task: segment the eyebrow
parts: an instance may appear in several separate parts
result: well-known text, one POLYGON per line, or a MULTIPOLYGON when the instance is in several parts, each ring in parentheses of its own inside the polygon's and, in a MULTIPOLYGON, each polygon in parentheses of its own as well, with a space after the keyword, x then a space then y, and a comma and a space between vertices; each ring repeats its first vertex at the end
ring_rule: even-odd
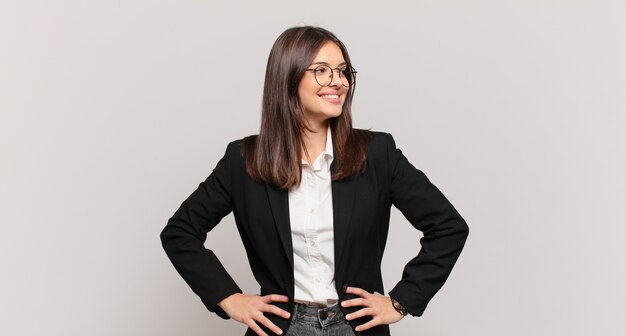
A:
MULTIPOLYGON (((321 61, 317 61, 319 62, 314 62, 310 64, 313 65, 318 64, 323 65, 329 65, 329 66, 331 65, 327 62, 321 61)), ((347 62, 345 61, 341 63, 337 66, 347 65, 347 62)))

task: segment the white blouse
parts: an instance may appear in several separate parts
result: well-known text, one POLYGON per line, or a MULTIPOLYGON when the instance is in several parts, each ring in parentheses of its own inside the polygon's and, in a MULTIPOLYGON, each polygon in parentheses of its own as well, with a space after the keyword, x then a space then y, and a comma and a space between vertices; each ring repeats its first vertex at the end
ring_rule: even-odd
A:
POLYGON ((329 126, 327 133, 325 150, 315 159, 312 166, 302 160, 302 180, 300 185, 289 190, 289 209, 294 258, 295 300, 309 301, 326 304, 328 300, 337 300, 338 296, 335 288, 334 273, 334 243, 332 198, 330 166, 333 160, 333 151, 331 131, 329 126))

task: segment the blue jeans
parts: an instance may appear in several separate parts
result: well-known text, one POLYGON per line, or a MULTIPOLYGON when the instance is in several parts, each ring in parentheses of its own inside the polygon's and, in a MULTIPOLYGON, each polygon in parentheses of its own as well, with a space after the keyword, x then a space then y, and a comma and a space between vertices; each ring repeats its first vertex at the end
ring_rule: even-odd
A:
POLYGON ((305 305, 296 303, 293 310, 290 326, 285 336, 355 336, 355 334, 343 315, 338 303, 334 305, 324 308, 309 307, 305 305))

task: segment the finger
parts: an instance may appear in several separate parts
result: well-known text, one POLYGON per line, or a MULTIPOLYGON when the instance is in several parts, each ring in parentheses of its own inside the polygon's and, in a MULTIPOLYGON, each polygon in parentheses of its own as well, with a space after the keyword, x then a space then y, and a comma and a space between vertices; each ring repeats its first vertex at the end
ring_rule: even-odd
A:
POLYGON ((280 308, 270 304, 264 306, 261 310, 261 311, 271 313, 278 316, 288 319, 290 318, 290 313, 280 308))
POLYGON ((257 321, 264 325, 266 327, 271 330, 276 334, 280 335, 282 334, 282 330, 273 323, 266 317, 264 315, 260 315, 257 319, 257 321))
POLYGON ((363 308, 353 313, 346 315, 346 319, 349 320, 357 319, 358 318, 368 315, 373 315, 373 313, 372 309, 368 308, 363 308))
POLYGON ((262 297, 264 302, 266 303, 273 302, 288 302, 289 300, 289 298, 288 297, 284 295, 274 294, 270 294, 262 297))
POLYGON ((245 324, 258 335, 261 336, 268 336, 256 323, 253 319, 248 319, 245 324))
POLYGON ((347 287, 346 289, 346 293, 354 294, 362 297, 366 297, 371 294, 370 293, 360 288, 356 287, 347 287))
POLYGON ((360 332, 371 328, 376 326, 380 324, 376 318, 373 319, 363 324, 356 327, 355 330, 360 332))
POLYGON ((367 306, 369 302, 366 300, 362 298, 356 298, 354 299, 346 300, 341 302, 342 307, 362 306, 367 306))

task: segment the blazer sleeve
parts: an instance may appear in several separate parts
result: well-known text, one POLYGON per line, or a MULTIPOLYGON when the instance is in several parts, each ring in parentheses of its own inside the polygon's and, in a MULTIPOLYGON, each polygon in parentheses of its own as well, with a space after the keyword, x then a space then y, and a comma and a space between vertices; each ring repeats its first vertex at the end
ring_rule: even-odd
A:
POLYGON ((390 196, 392 202, 415 228, 423 232, 423 237, 420 241, 421 248, 417 256, 408 262, 403 271, 402 278, 388 294, 398 301, 411 315, 418 316, 422 315, 428 303, 445 282, 461 252, 467 238, 469 231, 467 224, 457 211, 436 186, 431 183, 424 173, 413 166, 396 146, 392 135, 388 133, 388 170, 390 174, 390 196))
POLYGON ((229 156, 237 149, 232 142, 227 148, 225 155, 219 161, 213 171, 181 205, 169 220, 160 235, 163 248, 177 271, 210 311, 225 319, 230 318, 217 304, 223 299, 235 293, 241 293, 241 290, 212 251, 204 247, 207 232, 211 230, 227 215, 232 211, 230 191, 230 163, 229 156))

